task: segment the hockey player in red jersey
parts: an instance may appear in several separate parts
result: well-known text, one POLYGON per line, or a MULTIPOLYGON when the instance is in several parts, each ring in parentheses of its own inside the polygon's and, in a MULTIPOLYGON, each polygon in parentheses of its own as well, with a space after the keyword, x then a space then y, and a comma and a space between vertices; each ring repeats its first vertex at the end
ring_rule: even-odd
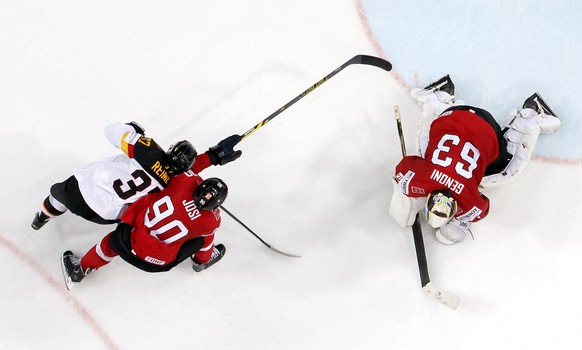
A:
POLYGON ((124 153, 97 161, 76 169, 71 177, 63 182, 54 184, 50 190, 50 195, 45 198, 39 211, 35 215, 31 225, 34 230, 41 229, 50 219, 62 214, 68 210, 90 221, 100 224, 109 224, 119 222, 120 217, 130 204, 149 193, 160 191, 168 185, 172 177, 190 169, 197 173, 212 165, 223 165, 240 157, 242 151, 236 151, 232 148, 240 141, 240 136, 233 135, 223 140, 199 156, 191 143, 184 140, 172 145, 166 153, 153 139, 144 136, 145 130, 138 123, 116 123, 106 126, 105 137, 117 148, 124 153))
POLYGON ((405 156, 396 167, 393 181, 394 192, 389 212, 401 227, 411 226, 417 213, 423 210, 428 223, 436 229, 436 238, 443 244, 453 244, 462 241, 468 233, 471 224, 484 218, 489 212, 489 199, 479 190, 493 188, 513 180, 524 169, 532 155, 539 134, 553 134, 560 126, 560 121, 537 92, 527 99, 520 110, 515 109, 510 114, 510 120, 503 130, 489 112, 483 109, 466 105, 454 97, 454 84, 448 75, 422 89, 416 88, 411 90, 411 94, 422 107, 422 112, 417 140, 419 156, 405 156))
POLYGON ((121 222, 116 229, 103 238, 101 242, 93 247, 80 259, 74 256, 70 250, 63 253, 62 262, 63 271, 68 290, 80 281, 89 273, 107 264, 118 255, 127 262, 140 269, 149 272, 161 272, 169 270, 191 256, 194 271, 202 271, 218 261, 225 253, 225 248, 222 244, 214 245, 215 233, 221 222, 219 206, 224 202, 228 192, 226 184, 218 178, 211 178, 204 180, 190 170, 174 177, 168 186, 162 191, 142 198, 130 206, 121 218, 121 222))

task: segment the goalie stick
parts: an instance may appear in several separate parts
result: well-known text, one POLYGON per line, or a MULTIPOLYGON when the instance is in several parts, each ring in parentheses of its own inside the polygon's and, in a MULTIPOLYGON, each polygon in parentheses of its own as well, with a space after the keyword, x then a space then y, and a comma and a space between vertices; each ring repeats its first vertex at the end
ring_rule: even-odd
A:
MULTIPOLYGON (((412 230, 418 264, 422 288, 426 295, 447 306, 453 309, 456 309, 459 303, 460 299, 453 295, 435 287, 430 280, 426 255, 422 233, 419 214, 417 212, 415 220, 412 226, 412 230)), ((407 153, 406 148, 402 126, 399 106, 397 104, 394 108, 395 117, 401 146, 402 156, 406 157, 407 153)))
POLYGON ((389 72, 392 68, 391 63, 381 58, 373 56, 363 55, 360 54, 355 56, 318 81, 307 89, 257 124, 245 132, 240 138, 239 142, 246 138, 266 124, 295 103, 313 91, 345 68, 353 64, 361 64, 375 66, 389 72))

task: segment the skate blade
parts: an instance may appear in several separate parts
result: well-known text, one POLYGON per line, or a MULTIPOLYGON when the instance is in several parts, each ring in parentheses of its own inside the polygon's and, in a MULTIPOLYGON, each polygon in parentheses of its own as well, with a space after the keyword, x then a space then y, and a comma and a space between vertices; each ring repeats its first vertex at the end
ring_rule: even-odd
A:
POLYGON ((67 290, 71 290, 73 288, 74 284, 74 283, 68 274, 67 275, 66 269, 64 263, 63 256, 61 256, 61 266, 63 274, 64 281, 66 286, 67 290))

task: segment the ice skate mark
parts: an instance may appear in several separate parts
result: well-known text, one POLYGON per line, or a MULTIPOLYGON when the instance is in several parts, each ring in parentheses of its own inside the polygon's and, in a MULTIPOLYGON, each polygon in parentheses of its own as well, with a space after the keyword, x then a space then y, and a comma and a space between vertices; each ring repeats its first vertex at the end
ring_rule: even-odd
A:
MULTIPOLYGON (((57 278, 52 276, 31 256, 22 251, 14 244, 1 235, 0 236, 0 245, 19 259, 25 265, 31 269, 55 291, 58 295, 64 299, 66 304, 71 306, 97 335, 105 345, 107 349, 119 349, 119 348, 99 323, 82 304, 65 289, 61 276, 57 278)), ((58 255, 55 259, 55 264, 58 264, 58 255)))

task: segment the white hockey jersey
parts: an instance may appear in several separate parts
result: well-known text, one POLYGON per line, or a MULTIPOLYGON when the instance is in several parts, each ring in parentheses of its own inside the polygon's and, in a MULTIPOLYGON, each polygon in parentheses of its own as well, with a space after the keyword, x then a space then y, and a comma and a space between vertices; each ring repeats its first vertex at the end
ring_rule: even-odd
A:
POLYGON ((91 209, 104 219, 111 220, 119 219, 129 205, 149 193, 160 191, 169 184, 170 175, 162 165, 161 160, 165 153, 158 144, 138 133, 131 126, 121 123, 115 123, 106 127, 105 134, 108 140, 116 147, 121 149, 125 154, 109 157, 76 169, 73 173, 78 182, 80 191, 85 201, 91 209))

